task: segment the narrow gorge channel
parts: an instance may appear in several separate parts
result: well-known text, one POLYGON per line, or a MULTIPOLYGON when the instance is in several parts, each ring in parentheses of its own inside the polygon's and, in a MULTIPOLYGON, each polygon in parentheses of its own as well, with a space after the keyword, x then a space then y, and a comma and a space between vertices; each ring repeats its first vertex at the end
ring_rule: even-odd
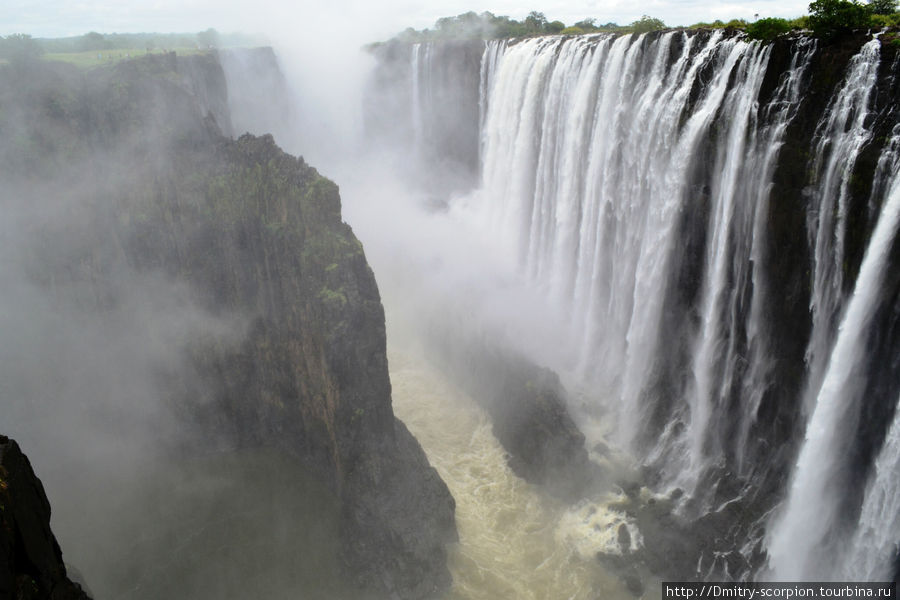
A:
MULTIPOLYGON (((505 451, 494 436, 486 413, 417 351, 414 343, 389 330, 389 359, 395 413, 409 426, 456 500, 456 516, 460 542, 450 551, 449 565, 454 581, 447 600, 492 600, 500 597, 527 600, 592 600, 600 595, 611 600, 626 600, 634 597, 616 576, 597 567, 596 552, 617 548, 617 531, 625 516, 607 508, 601 501, 572 508, 553 500, 513 473, 507 463, 505 451)), ((648 586, 647 598, 658 598, 658 586, 648 586)))

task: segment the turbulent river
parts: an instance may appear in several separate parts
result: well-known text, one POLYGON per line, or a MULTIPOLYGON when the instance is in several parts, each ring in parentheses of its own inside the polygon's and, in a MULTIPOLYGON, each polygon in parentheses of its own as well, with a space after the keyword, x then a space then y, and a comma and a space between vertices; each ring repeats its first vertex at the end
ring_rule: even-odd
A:
MULTIPOLYGON (((607 598, 611 600, 633 598, 616 576, 605 572, 596 561, 595 553, 615 547, 617 527, 623 522, 623 514, 605 509, 602 500, 569 508, 555 502, 515 475, 507 465, 504 451, 492 433, 487 415, 471 399, 425 359, 423 354, 389 327, 388 344, 394 410, 420 442, 456 500, 456 516, 460 542, 451 549, 449 565, 454 581, 448 600, 468 600, 510 598, 543 600, 607 598)), ((648 598, 658 597, 658 585, 645 582, 648 598)))

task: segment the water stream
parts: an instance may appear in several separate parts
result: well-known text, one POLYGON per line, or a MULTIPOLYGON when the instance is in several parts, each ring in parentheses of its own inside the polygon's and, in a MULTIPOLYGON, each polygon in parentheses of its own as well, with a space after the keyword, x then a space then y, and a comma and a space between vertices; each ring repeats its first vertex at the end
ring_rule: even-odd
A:
MULTIPOLYGON (((547 498, 539 489, 518 478, 507 465, 504 451, 492 434, 489 419, 476 403, 431 365, 416 348, 389 330, 389 358, 395 411, 424 447, 430 461, 449 487, 456 501, 456 516, 460 542, 451 549, 449 565, 454 581, 448 600, 493 600, 500 598, 544 600, 592 600, 599 597, 615 600, 633 598, 618 577, 602 569, 595 556, 596 552, 616 546, 616 532, 625 515, 605 509, 602 501, 569 508, 547 498)), ((647 598, 658 597, 658 585, 647 585, 647 598)))

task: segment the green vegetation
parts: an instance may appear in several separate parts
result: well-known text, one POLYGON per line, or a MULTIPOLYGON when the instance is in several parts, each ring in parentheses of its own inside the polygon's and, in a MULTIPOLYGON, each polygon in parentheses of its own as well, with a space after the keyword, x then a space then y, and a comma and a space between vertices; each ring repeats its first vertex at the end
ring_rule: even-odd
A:
MULTIPOLYGON (((603 32, 640 34, 668 28, 662 20, 646 15, 626 26, 610 22, 598 26, 596 18, 586 18, 567 27, 562 21, 549 21, 543 13, 533 10, 521 21, 487 12, 478 14, 472 11, 452 17, 438 19, 433 29, 416 30, 409 28, 394 38, 402 42, 415 42, 444 39, 499 39, 545 35, 579 35, 603 32)), ((900 27, 900 14, 897 10, 899 0, 871 0, 866 4, 853 0, 814 0, 809 6, 809 14, 792 19, 765 17, 752 20, 734 19, 727 21, 697 22, 686 29, 736 29, 744 31, 750 39, 769 41, 792 31, 812 31, 816 36, 829 37, 842 30, 894 28, 900 27)))
POLYGON ((809 5, 810 16, 809 21, 810 28, 819 36, 830 36, 842 30, 864 28, 869 27, 871 14, 869 5, 860 4, 854 0, 816 0, 809 5))
POLYGON ((566 35, 578 35, 586 33, 628 31, 630 27, 621 27, 614 23, 598 26, 594 18, 587 18, 568 27, 561 21, 549 21, 543 13, 532 10, 523 21, 518 21, 507 16, 497 16, 489 12, 478 14, 472 11, 455 16, 438 19, 433 29, 426 29, 419 31, 409 28, 396 37, 399 41, 414 42, 441 39, 492 39, 561 34, 566 35))
POLYGON ((640 19, 632 23, 630 26, 633 32, 639 34, 664 29, 666 28, 665 24, 659 19, 651 17, 647 15, 643 15, 640 19))
POLYGON ((345 306, 347 303, 347 299, 345 294, 342 289, 334 290, 324 286, 319 292, 318 296, 323 302, 341 307, 345 306))
POLYGON ((64 38, 42 39, 37 40, 47 53, 71 53, 76 52, 122 50, 138 48, 142 50, 170 50, 176 48, 197 48, 208 49, 212 47, 251 46, 263 45, 267 43, 264 37, 256 35, 248 35, 236 33, 222 34, 212 28, 199 33, 116 33, 104 34, 92 32, 79 36, 64 38))
POLYGON ((790 32, 793 28, 790 21, 778 18, 763 18, 747 25, 745 30, 748 36, 754 39, 769 41, 780 35, 790 32))
POLYGON ((108 64, 149 53, 161 53, 174 51, 182 55, 204 52, 214 48, 264 45, 268 42, 263 37, 240 34, 221 34, 212 28, 195 34, 164 34, 148 33, 126 34, 104 34, 92 32, 79 36, 64 38, 37 38, 24 34, 14 34, 0 39, 0 62, 20 65, 37 58, 67 62, 80 67, 90 67, 108 64))
POLYGON ((29 62, 38 58, 44 53, 43 47, 33 38, 29 35, 25 34, 14 34, 4 38, 0 36, 0 58, 5 62, 15 65, 25 65, 29 62))
POLYGON ((861 3, 856 0, 816 0, 809 5, 809 14, 794 19, 772 18, 762 18, 749 23, 743 20, 733 20, 726 23, 720 21, 693 24, 690 28, 726 28, 731 27, 744 30, 750 39, 770 41, 781 35, 794 31, 811 31, 815 35, 821 37, 831 37, 842 31, 857 29, 875 29, 900 27, 900 13, 896 13, 897 0, 873 0, 868 4, 861 3))
MULTIPOLYGON (((90 51, 67 53, 46 53, 41 57, 45 60, 49 60, 65 62, 83 68, 112 64, 146 54, 161 54, 164 50, 157 50, 151 51, 138 48, 126 48, 112 51, 90 51)), ((178 47, 170 49, 180 55, 199 54, 209 51, 195 47, 178 47)))
POLYGON ((745 29, 749 25, 747 21, 743 19, 733 19, 727 22, 718 19, 711 22, 698 22, 688 27, 688 29, 697 29, 701 28, 706 29, 745 29))
POLYGON ((868 5, 870 10, 873 15, 892 15, 897 16, 896 14, 898 6, 898 0, 870 0, 868 5))
POLYGON ((871 23, 873 27, 884 28, 884 27, 895 28, 900 28, 900 13, 894 13, 889 15, 875 14, 871 15, 871 23))

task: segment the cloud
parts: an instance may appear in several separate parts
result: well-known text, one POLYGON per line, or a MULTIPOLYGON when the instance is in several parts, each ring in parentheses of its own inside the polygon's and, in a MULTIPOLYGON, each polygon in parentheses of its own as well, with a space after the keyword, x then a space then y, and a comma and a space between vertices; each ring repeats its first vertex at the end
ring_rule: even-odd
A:
POLYGON ((455 15, 472 10, 479 13, 485 11, 520 19, 532 10, 540 10, 551 20, 560 20, 568 24, 591 16, 601 22, 629 23, 649 13, 672 26, 716 19, 752 18, 754 14, 766 16, 795 17, 807 13, 807 2, 798 0, 784 1, 760 0, 750 3, 706 1, 656 0, 638 5, 620 0, 609 0, 589 2, 552 1, 527 5, 514 1, 496 1, 480 5, 462 0, 448 0, 426 3, 403 0, 375 3, 358 0, 336 0, 327 3, 293 2, 282 0, 233 0, 224 2, 212 0, 172 0, 111 2, 107 0, 85 0, 75 3, 58 0, 37 1, 11 0, 7 5, 0 27, 0 36, 20 32, 42 37, 58 37, 84 34, 89 31, 110 32, 182 32, 201 31, 211 27, 224 31, 275 32, 289 33, 299 38, 308 35, 328 34, 335 45, 346 39, 358 40, 363 32, 369 41, 383 39, 410 26, 419 29, 432 26, 438 18, 455 15))

